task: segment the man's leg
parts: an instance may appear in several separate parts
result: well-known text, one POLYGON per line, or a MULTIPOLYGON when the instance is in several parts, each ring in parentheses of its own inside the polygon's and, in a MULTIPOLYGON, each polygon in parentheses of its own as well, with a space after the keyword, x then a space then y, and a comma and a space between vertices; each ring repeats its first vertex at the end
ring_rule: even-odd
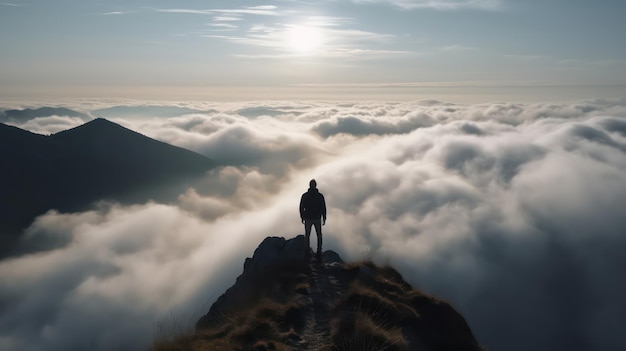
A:
POLYGON ((322 252, 322 229, 321 220, 317 219, 319 220, 316 220, 312 223, 314 224, 317 236, 317 252, 318 256, 320 256, 322 252))
POLYGON ((304 221, 305 231, 305 235, 306 249, 305 254, 307 254, 309 253, 310 245, 310 238, 311 228, 313 224, 313 221, 311 220, 305 219, 304 221))

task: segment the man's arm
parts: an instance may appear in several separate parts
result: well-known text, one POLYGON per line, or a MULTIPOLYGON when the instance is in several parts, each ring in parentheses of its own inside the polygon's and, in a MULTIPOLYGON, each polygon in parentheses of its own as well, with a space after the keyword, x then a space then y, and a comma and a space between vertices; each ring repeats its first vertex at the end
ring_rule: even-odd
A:
POLYGON ((301 220, 304 224, 303 212, 304 214, 304 195, 305 197, 304 193, 301 198, 300 205, 299 204, 299 209, 301 220))
POLYGON ((324 197, 321 193, 321 204, 322 212, 323 224, 325 224, 327 216, 326 206, 324 197))

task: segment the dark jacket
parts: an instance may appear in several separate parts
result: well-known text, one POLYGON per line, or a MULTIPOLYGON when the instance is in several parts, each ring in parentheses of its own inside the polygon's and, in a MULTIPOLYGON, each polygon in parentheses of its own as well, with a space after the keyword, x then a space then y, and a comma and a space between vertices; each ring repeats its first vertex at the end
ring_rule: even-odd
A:
POLYGON ((325 222, 326 218, 326 208, 324 196, 315 188, 309 188, 307 192, 302 195, 299 208, 300 212, 301 219, 318 220, 322 217, 325 222))

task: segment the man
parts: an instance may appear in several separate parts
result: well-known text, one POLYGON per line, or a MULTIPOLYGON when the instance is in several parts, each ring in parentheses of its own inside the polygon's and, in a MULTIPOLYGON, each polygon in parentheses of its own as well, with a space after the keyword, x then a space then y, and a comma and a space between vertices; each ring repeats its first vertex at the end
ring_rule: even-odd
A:
POLYGON ((315 226, 317 237, 317 255, 318 259, 321 258, 322 248, 322 235, 321 226, 326 224, 326 206, 324 196, 318 191, 316 182, 313 178, 309 184, 310 186, 307 192, 302 195, 299 208, 302 222, 305 227, 305 239, 307 243, 306 254, 308 254, 310 245, 311 226, 315 226))

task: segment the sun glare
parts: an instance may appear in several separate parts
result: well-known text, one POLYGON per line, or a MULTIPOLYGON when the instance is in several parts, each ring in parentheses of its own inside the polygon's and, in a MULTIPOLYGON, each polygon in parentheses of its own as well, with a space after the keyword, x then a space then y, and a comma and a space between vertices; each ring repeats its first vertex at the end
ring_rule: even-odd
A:
POLYGON ((306 53, 311 52, 317 49, 321 46, 323 40, 321 31, 315 27, 303 26, 291 26, 287 33, 287 40, 289 48, 294 51, 302 53, 306 53))

